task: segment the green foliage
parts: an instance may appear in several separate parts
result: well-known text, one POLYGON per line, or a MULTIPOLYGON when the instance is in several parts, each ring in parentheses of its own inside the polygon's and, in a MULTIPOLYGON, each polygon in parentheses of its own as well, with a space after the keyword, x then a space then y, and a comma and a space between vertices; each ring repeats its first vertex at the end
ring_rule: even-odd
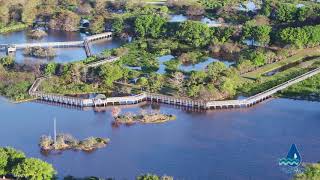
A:
POLYGON ((300 173, 295 175, 293 179, 296 180, 316 180, 320 179, 320 164, 318 163, 314 163, 316 164, 306 164, 305 167, 304 172, 300 173))
POLYGON ((199 22, 193 21, 184 21, 180 26, 178 31, 177 32, 177 36, 180 40, 181 42, 185 42, 190 45, 196 47, 200 47, 208 45, 212 36, 212 32, 208 26, 199 22))
POLYGON ((0 175, 4 175, 8 174, 6 170, 7 170, 7 167, 6 169, 8 161, 8 156, 6 152, 5 152, 3 148, 1 148, 0 151, 0 175))
POLYGON ((166 22, 166 19, 158 15, 140 15, 142 16, 138 16, 135 21, 135 32, 141 37, 150 36, 148 37, 156 38, 162 35, 160 34, 165 32, 165 30, 164 26, 166 22))
POLYGON ((145 88, 146 86, 147 88, 148 83, 148 79, 146 77, 142 77, 137 80, 137 85, 138 85, 145 88))
POLYGON ((221 76, 223 72, 227 70, 227 69, 226 65, 222 62, 216 62, 209 64, 207 68, 207 73, 210 80, 214 82, 221 76))
POLYGON ((296 68, 294 67, 282 72, 269 77, 264 77, 262 76, 257 80, 253 83, 247 83, 243 84, 239 90, 240 91, 245 94, 249 96, 252 95, 259 93, 276 86, 289 80, 302 74, 306 72, 306 69, 296 68))
POLYGON ((0 25, 0 33, 7 33, 17 31, 23 30, 27 28, 28 26, 28 25, 21 23, 11 23, 11 24, 4 26, 1 27, 0 25))
POLYGON ((53 62, 51 62, 47 64, 45 68, 45 75, 49 76, 55 74, 57 66, 57 64, 53 62))
POLYGON ((101 33, 104 32, 105 28, 105 21, 103 16, 95 16, 92 21, 90 25, 90 31, 95 34, 101 33))
POLYGON ((305 21, 307 18, 308 17, 313 13, 311 9, 307 7, 301 7, 297 9, 296 16, 299 21, 305 21))
POLYGON ((6 148, 0 148, 0 175, 4 175, 2 176, 8 175, 13 173, 13 170, 16 166, 24 161, 26 157, 25 156, 23 152, 19 151, 9 147, 4 147, 6 148))
POLYGON ((113 87, 113 82, 122 78, 123 77, 123 73, 122 69, 119 65, 113 64, 108 63, 100 67, 100 76, 102 77, 104 84, 108 87, 113 87))
POLYGON ((250 60, 254 66, 261 66, 265 64, 266 62, 266 58, 264 54, 264 52, 259 49, 255 49, 257 50, 251 50, 243 51, 240 58, 240 62, 244 61, 245 60, 250 60))
POLYGON ((234 95, 236 92, 236 87, 237 89, 236 85, 231 79, 227 78, 226 78, 222 84, 222 87, 221 85, 220 89, 222 92, 226 92, 232 95, 234 95))
POLYGON ((56 173, 52 165, 38 159, 32 158, 28 158, 30 159, 25 159, 24 161, 20 163, 15 167, 13 168, 12 172, 15 177, 22 178, 26 178, 31 180, 35 180, 52 179, 56 173))
POLYGON ((215 28, 214 35, 217 39, 218 37, 219 42, 223 43, 229 40, 232 35, 234 34, 235 30, 233 27, 227 27, 223 28, 221 27, 217 27, 219 28, 215 28))
POLYGON ((7 148, 2 148, 6 153, 8 156, 7 164, 6 168, 7 174, 8 174, 12 173, 12 169, 18 164, 22 162, 26 157, 24 153, 23 152, 10 147, 5 147, 7 148))
POLYGON ((181 64, 182 63, 178 60, 176 59, 172 59, 174 60, 167 61, 163 64, 166 66, 165 70, 169 72, 171 72, 178 71, 179 67, 181 64))
POLYGON ((197 51, 188 51, 190 52, 183 53, 180 55, 178 59, 183 63, 189 63, 196 64, 203 60, 202 56, 203 56, 201 52, 197 51))
POLYGON ((136 180, 160 180, 160 179, 157 175, 149 174, 145 174, 147 175, 142 175, 137 177, 136 180))
POLYGON ((262 45, 265 45, 269 43, 270 39, 270 33, 272 28, 270 26, 266 25, 257 25, 256 26, 255 21, 249 21, 247 22, 246 22, 243 28, 243 32, 242 39, 252 39, 262 45))
POLYGON ((164 83, 164 79, 162 75, 155 73, 151 73, 149 78, 148 79, 148 90, 151 92, 158 92, 163 87, 164 83))
POLYGON ((290 22, 295 20, 295 19, 297 8, 294 4, 286 3, 279 3, 279 4, 276 10, 276 20, 278 20, 280 22, 290 22))
MULTIPOLYGON (((55 29, 67 31, 75 31, 79 30, 80 18, 80 16, 72 11, 63 9, 59 9, 50 20, 50 28, 55 29)), ((98 22, 97 24, 99 24, 98 22)))
POLYGON ((0 63, 0 79, 1 77, 0 86, 0 94, 9 98, 16 101, 22 100, 29 97, 28 92, 28 91, 32 84, 34 80, 34 78, 33 74, 29 73, 15 72, 6 71, 6 70, 0 63))
POLYGON ((4 57, 1 57, 0 60, 0 64, 3 66, 10 66, 14 63, 14 59, 12 57, 8 56, 4 57))
POLYGON ((198 1, 208 9, 220 9, 218 8, 226 7, 234 5, 238 2, 240 1, 237 0, 200 0, 198 1))
POLYGON ((312 8, 305 6, 301 7, 297 7, 295 4, 287 3, 278 3, 278 5, 275 12, 276 12, 276 20, 280 22, 288 22, 301 21, 305 21, 307 18, 313 16, 311 15, 315 15, 312 8))
POLYGON ((5 92, 1 93, 8 97, 12 98, 12 99, 17 101, 25 99, 29 97, 28 93, 27 95, 28 90, 31 86, 31 84, 30 82, 26 82, 22 81, 23 82, 17 82, 13 84, 9 84, 3 88, 3 91, 5 92))
POLYGON ((241 60, 243 61, 239 61, 237 64, 237 68, 241 74, 242 73, 243 73, 251 71, 253 69, 254 69, 255 66, 254 65, 252 62, 253 61, 247 60, 241 60))
POLYGON ((320 33, 319 35, 320 29, 320 25, 315 25, 317 26, 307 26, 294 28, 290 27, 286 28, 281 31, 280 30, 279 36, 281 41, 287 44, 290 44, 298 47, 309 46, 314 46, 319 44, 320 42, 320 33))
POLYGON ((272 0, 264 0, 264 4, 263 2, 260 12, 261 14, 267 17, 269 17, 272 11, 272 7, 271 6, 272 0))
POLYGON ((155 54, 164 55, 169 54, 174 50, 178 49, 179 43, 174 39, 159 39, 155 40, 148 40, 148 50, 155 54))
POLYGON ((193 71, 190 76, 188 83, 189 86, 192 85, 202 84, 205 83, 205 78, 206 80, 207 75, 205 71, 193 71))
POLYGON ((33 25, 32 24, 35 19, 37 15, 37 11, 34 9, 40 4, 40 0, 29 0, 27 1, 26 1, 23 9, 22 16, 22 20, 25 24, 29 25, 33 25))
MULTIPOLYGON (((83 63, 87 64, 98 60, 97 56, 89 56, 91 57, 87 57, 87 58, 83 60, 83 63)), ((104 50, 103 53, 104 55, 104 50)), ((108 52, 108 51, 107 50, 107 52, 108 52)))
POLYGON ((269 43, 270 39, 270 37, 271 27, 267 25, 260 25, 262 26, 257 26, 253 29, 252 33, 252 37, 253 37, 255 41, 259 42, 259 43, 264 45, 269 43))
POLYGON ((296 84, 295 84, 284 90, 282 94, 286 96, 295 97, 300 97, 308 99, 310 96, 311 98, 316 97, 316 98, 320 97, 320 90, 319 92, 320 86, 320 75, 316 75, 314 76, 296 84))
POLYGON ((201 89, 202 85, 192 85, 188 87, 187 91, 187 95, 190 97, 198 97, 201 89))
POLYGON ((118 35, 122 33, 124 29, 124 20, 121 18, 116 18, 112 21, 114 22, 112 24, 113 32, 118 35))

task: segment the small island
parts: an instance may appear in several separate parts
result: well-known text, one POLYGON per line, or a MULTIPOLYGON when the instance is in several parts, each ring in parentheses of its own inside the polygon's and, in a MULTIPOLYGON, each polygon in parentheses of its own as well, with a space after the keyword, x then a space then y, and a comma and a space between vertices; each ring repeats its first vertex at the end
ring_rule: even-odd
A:
POLYGON ((52 139, 51 136, 47 136, 45 135, 40 138, 40 141, 39 145, 42 151, 52 151, 57 150, 57 151, 73 149, 71 150, 77 150, 88 151, 86 152, 92 151, 96 149, 105 147, 110 141, 110 139, 106 138, 94 137, 90 137, 81 141, 78 140, 71 135, 69 134, 59 134, 56 136, 56 140, 52 139))
POLYGON ((57 54, 56 55, 56 50, 54 48, 50 47, 46 48, 40 47, 26 47, 24 51, 24 55, 29 56, 44 58, 49 57, 51 58, 56 56, 57 54))
POLYGON ((162 123, 176 119, 176 116, 169 114, 163 114, 157 111, 147 112, 143 110, 138 114, 127 113, 123 115, 121 114, 120 113, 121 110, 119 108, 115 108, 112 110, 112 114, 114 118, 114 120, 112 124, 115 126, 124 125, 132 125, 138 123, 145 124, 149 124, 162 123))
POLYGON ((36 29, 28 31, 27 36, 32 39, 41 39, 48 35, 44 30, 39 29, 36 29))

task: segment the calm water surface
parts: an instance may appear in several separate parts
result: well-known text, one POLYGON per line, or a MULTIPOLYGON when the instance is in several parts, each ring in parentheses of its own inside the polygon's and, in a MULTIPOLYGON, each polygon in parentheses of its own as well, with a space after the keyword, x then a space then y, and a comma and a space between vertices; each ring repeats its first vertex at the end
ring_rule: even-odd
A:
MULTIPOLYGON (((47 36, 40 40, 29 39, 26 35, 27 31, 14 32, 8 34, 0 35, 0 44, 6 44, 40 42, 57 42, 72 41, 76 41, 83 40, 87 35, 77 32, 69 32, 53 30, 48 30, 48 36, 47 36)), ((28 57, 23 55, 23 50, 18 50, 16 53, 16 61, 22 63, 26 61, 34 61, 45 62, 54 61, 60 63, 70 62, 75 61, 82 60, 86 58, 85 52, 83 48, 56 48, 57 56, 51 59, 47 58, 42 58, 28 57)), ((93 54, 98 54, 105 49, 109 49, 116 48, 120 46, 126 42, 116 39, 110 40, 100 40, 90 44, 93 54)), ((0 51, 0 56, 5 55, 5 51, 0 51)))
POLYGON ((170 17, 169 22, 183 22, 189 20, 195 20, 200 22, 204 24, 213 25, 218 24, 218 22, 216 20, 205 17, 201 17, 196 19, 192 19, 185 15, 181 14, 171 14, 170 17))
POLYGON ((304 162, 314 162, 319 161, 320 145, 320 111, 318 102, 299 101, 284 99, 273 99, 249 109, 241 109, 210 111, 203 113, 186 111, 166 105, 154 106, 147 105, 122 108, 123 112, 137 112, 144 108, 159 108, 162 112, 177 115, 177 120, 163 124, 149 125, 138 125, 129 127, 111 128, 112 119, 109 108, 102 112, 96 112, 92 110, 84 111, 70 109, 38 103, 11 104, 2 99, 0 103, 1 122, 0 131, 0 146, 11 146, 25 151, 28 156, 38 157, 53 164, 58 171, 60 176, 71 174, 75 176, 86 176, 93 175, 103 177, 115 177, 119 179, 127 179, 146 172, 171 175, 179 179, 217 179, 221 180, 228 179, 237 180, 260 179, 289 179, 277 166, 278 159, 286 155, 291 143, 296 143, 304 162), (40 136, 44 134, 52 134, 54 116, 57 118, 58 131, 72 134, 76 137, 81 139, 91 136, 109 137, 111 141, 110 145, 106 148, 90 153, 67 151, 61 154, 45 156, 39 152, 38 141, 40 136))
MULTIPOLYGON (((232 66, 235 62, 234 61, 230 61, 222 60, 210 57, 208 58, 202 62, 200 62, 196 64, 183 64, 179 66, 179 70, 187 72, 203 70, 211 63, 216 62, 222 62, 228 67, 232 66)), ((174 56, 170 55, 163 55, 165 56, 158 57, 159 67, 157 73, 163 74, 167 71, 165 71, 166 66, 164 63, 170 60, 175 58, 174 56)), ((132 67, 129 68, 133 69, 132 67)))

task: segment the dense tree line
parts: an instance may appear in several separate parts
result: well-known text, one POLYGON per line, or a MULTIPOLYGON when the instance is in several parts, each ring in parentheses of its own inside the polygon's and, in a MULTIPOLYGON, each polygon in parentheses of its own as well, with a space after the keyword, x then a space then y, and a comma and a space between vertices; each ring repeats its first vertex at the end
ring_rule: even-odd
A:
POLYGON ((284 29, 280 31, 279 36, 281 41, 286 44, 293 45, 299 47, 308 46, 312 46, 319 45, 320 41, 320 25, 315 25, 317 26, 308 26, 293 28, 295 27, 289 27, 284 29))
POLYGON ((27 158, 23 152, 19 151, 16 150, 12 148, 7 147, 5 148, 0 148, 0 174, 4 177, 8 175, 12 176, 16 178, 23 179, 37 180, 44 179, 53 179, 56 173, 56 172, 52 166, 52 165, 45 162, 39 159, 31 158, 27 158))

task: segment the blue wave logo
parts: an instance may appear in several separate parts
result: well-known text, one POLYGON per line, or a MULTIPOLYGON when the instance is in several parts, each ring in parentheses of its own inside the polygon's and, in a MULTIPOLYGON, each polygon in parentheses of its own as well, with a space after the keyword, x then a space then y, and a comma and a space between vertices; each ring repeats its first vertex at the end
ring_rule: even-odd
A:
POLYGON ((300 165, 301 163, 301 157, 295 144, 292 144, 290 149, 286 157, 287 158, 281 158, 279 161, 279 165, 281 166, 285 166, 296 167, 300 165))

